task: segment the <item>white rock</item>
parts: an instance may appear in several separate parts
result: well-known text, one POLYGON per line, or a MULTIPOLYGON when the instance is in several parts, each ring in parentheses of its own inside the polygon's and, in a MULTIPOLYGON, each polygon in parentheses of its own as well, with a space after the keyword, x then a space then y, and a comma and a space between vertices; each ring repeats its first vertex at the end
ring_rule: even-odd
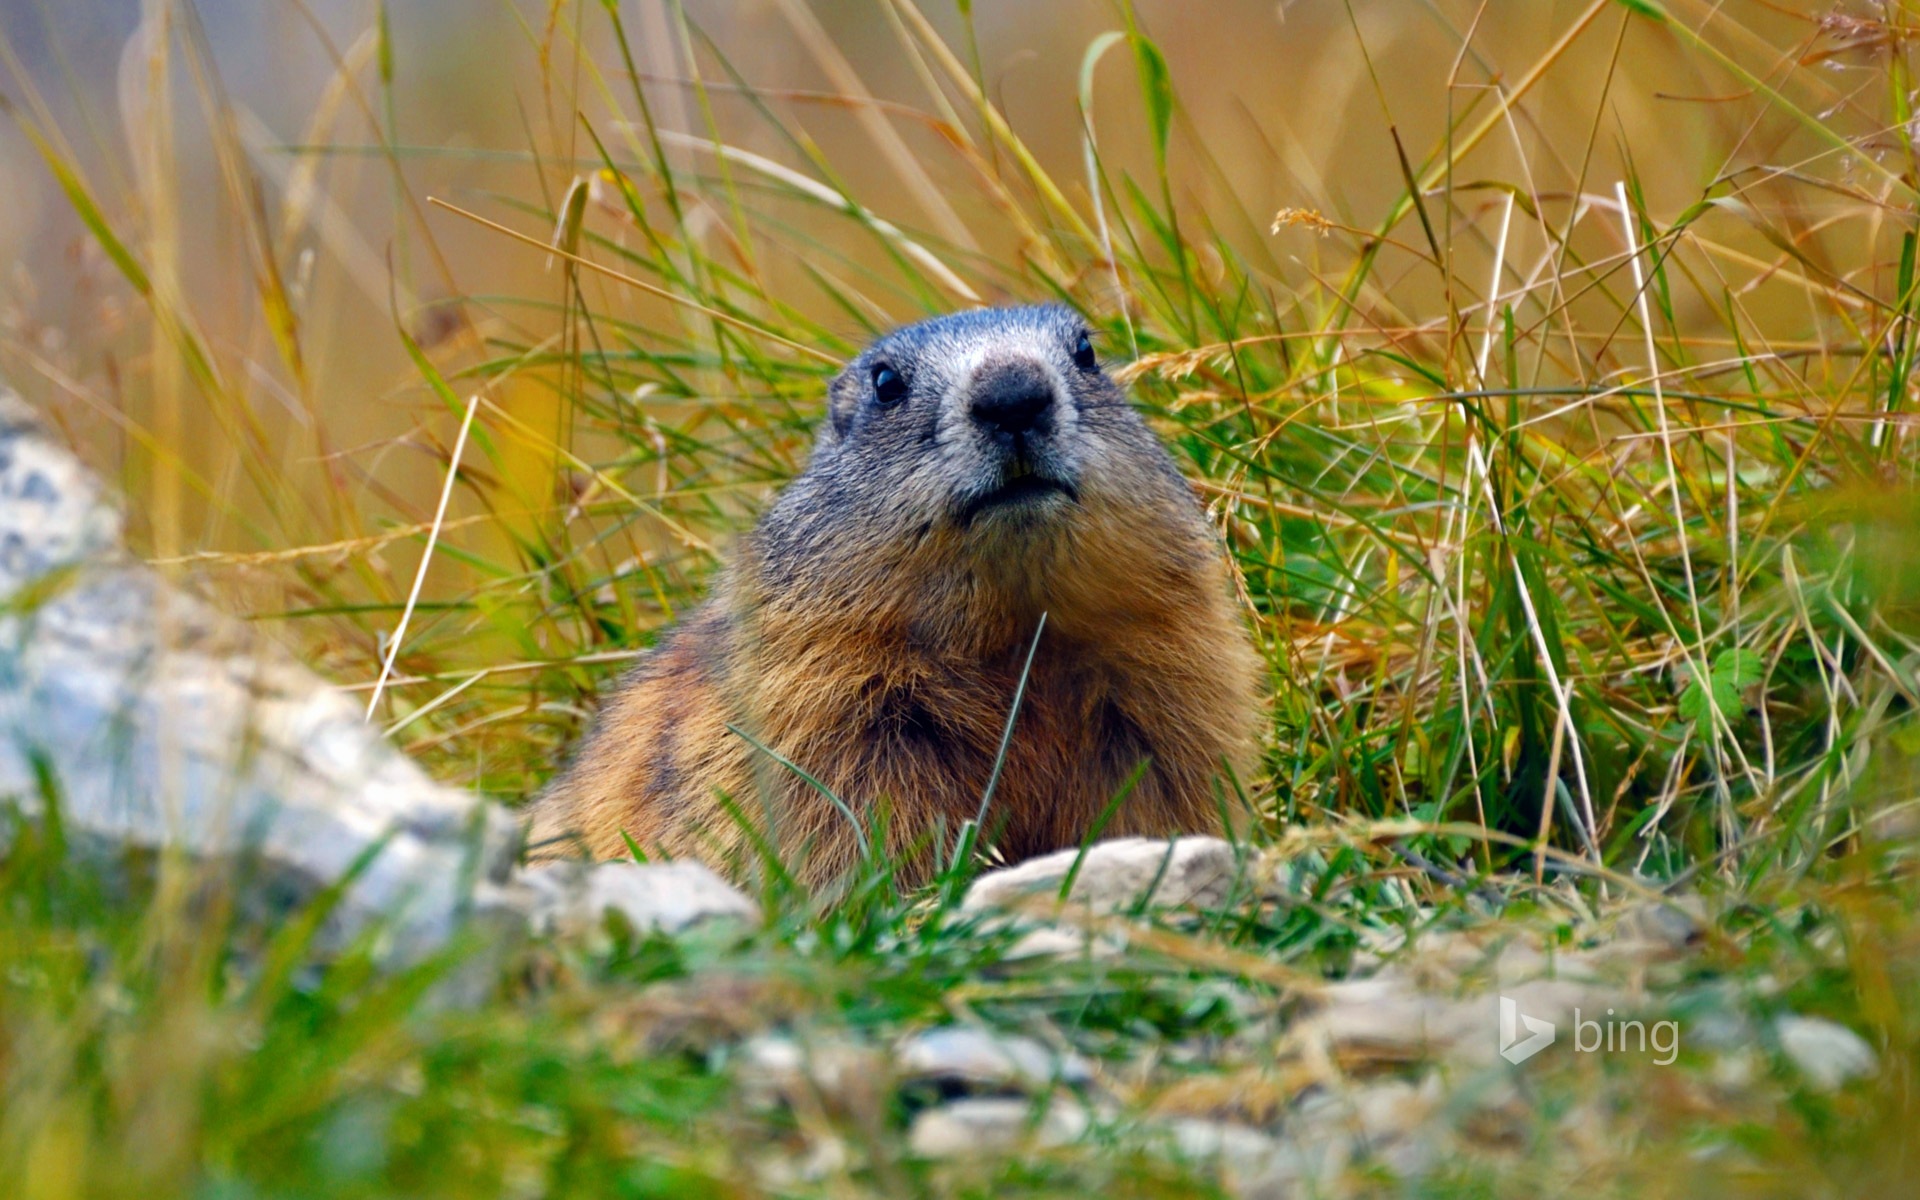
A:
POLYGON ((1636 939, 1673 951, 1681 950, 1699 941, 1709 923, 1707 911, 1703 900, 1698 895, 1684 894, 1640 905, 1630 910, 1621 921, 1619 933, 1623 940, 1636 939))
MULTIPOLYGON (((1341 983, 1332 985, 1324 996, 1325 1008, 1300 1026, 1301 1033, 1318 1032, 1335 1053, 1345 1060, 1388 1061, 1412 1061, 1445 1051, 1472 1024, 1472 1016, 1464 1015, 1458 1002, 1401 988, 1374 986, 1362 987, 1341 983)), ((1372 986, 1376 981, 1357 981, 1372 986)))
POLYGON ((1145 904, 1157 907, 1218 908, 1229 902, 1241 870, 1233 846, 1220 838, 1184 837, 1168 840, 1128 837, 1094 844, 1081 860, 1080 850, 1065 850, 983 875, 971 885, 961 905, 963 912, 1018 908, 1055 899, 1079 859, 1079 869, 1068 896, 1070 902, 1104 914, 1124 912, 1145 904))
POLYGON ((1005 957, 1009 960, 1036 958, 1078 958, 1085 956, 1101 960, 1113 959, 1125 954, 1127 943, 1123 931, 1113 930, 1092 931, 1072 926, 1043 925, 1023 932, 1006 950, 1005 957))
POLYGON ((28 818, 40 817, 51 789, 69 845, 109 868, 131 851, 173 850, 207 863, 248 860, 246 904, 267 920, 352 875, 320 936, 323 947, 341 945, 377 928, 402 961, 437 947, 474 912, 521 930, 597 927, 606 910, 620 911, 637 929, 676 932, 716 916, 757 921, 755 905, 700 866, 622 864, 515 872, 520 822, 504 808, 436 783, 364 720, 363 703, 334 689, 247 626, 171 586, 119 548, 120 517, 95 479, 40 426, 22 402, 0 389, 0 796, 17 798, 28 818))
POLYGON ((1310 1162, 1300 1148, 1244 1125, 1183 1117, 1166 1123, 1177 1155, 1185 1161, 1213 1165, 1227 1191, 1243 1200, 1287 1200, 1291 1197, 1309 1195, 1308 1187, 1315 1178, 1330 1178, 1344 1163, 1347 1149, 1328 1140, 1316 1148, 1318 1161, 1310 1162))
POLYGON ((167 584, 116 546, 120 521, 98 485, 15 397, 0 392, 0 598, 9 609, 0 619, 0 795, 17 797, 30 818, 43 812, 42 768, 52 780, 69 845, 110 865, 131 848, 152 852, 167 846, 202 860, 251 859, 249 902, 270 914, 358 871, 322 932, 322 943, 338 944, 377 924, 404 957, 439 944, 462 917, 473 882, 505 880, 520 836, 512 814, 435 783, 364 722, 360 706, 301 668, 254 631, 167 584))
POLYGON ((1719 1052, 1746 1051, 1756 1042, 1756 1031, 1751 1021, 1736 1008, 1731 1007, 1732 997, 1723 997, 1719 1005, 1694 1014, 1687 1022, 1685 1030, 1686 1045, 1690 1048, 1719 1052))
POLYGON ((534 932, 573 936, 597 936, 604 928, 607 914, 617 914, 638 934, 678 934, 704 923, 718 921, 757 925, 762 917, 757 904, 702 864, 691 861, 648 863, 613 861, 591 863, 553 860, 520 870, 514 881, 533 895, 523 906, 534 932))
POLYGON ((909 1034, 895 1046, 895 1068, 904 1080, 928 1080, 978 1090, 996 1088, 1043 1089, 1057 1082, 1082 1087, 1093 1079, 1087 1063, 1076 1054, 1058 1054, 1037 1039, 1016 1035, 1006 1035, 968 1026, 948 1026, 909 1034))
POLYGON ((1402 1062, 1447 1058, 1471 1065, 1491 1065, 1499 1055, 1499 1001, 1502 995, 1514 1000, 1523 1014, 1555 1024, 1558 1044, 1572 1037, 1572 1016, 1577 1008, 1585 1018, 1601 1014, 1610 1006, 1622 1008, 1629 1002, 1619 991, 1574 980, 1545 978, 1499 985, 1499 990, 1457 997, 1425 992, 1399 973, 1385 973, 1372 979, 1339 981, 1323 986, 1316 995, 1317 1010, 1296 1026, 1297 1037, 1320 1040, 1344 1062, 1402 1062))
POLYGON ((735 1052, 734 1073, 748 1107, 764 1109, 801 1103, 815 1105, 824 1100, 831 1107, 843 1107, 851 1099, 875 1094, 889 1083, 885 1061, 875 1048, 834 1033, 802 1040, 788 1034, 758 1034, 743 1041, 735 1052))
POLYGON ((1749 1089, 1760 1074, 1760 1064, 1756 1056, 1750 1049, 1740 1048, 1720 1052, 1714 1056, 1708 1070, 1708 1077, 1714 1086, 1727 1093, 1737 1094, 1749 1089))
POLYGON ((777 1148, 759 1157, 755 1163, 755 1174, 764 1186, 782 1190, 793 1190, 844 1173, 853 1164, 853 1157, 844 1141, 833 1135, 827 1134, 806 1137, 801 1153, 787 1153, 777 1148))
POLYGON ((56 570, 117 553, 121 534, 120 514, 105 499, 97 482, 73 456, 44 436, 31 410, 13 395, 0 388, 0 593, 10 597, 24 586, 42 580, 56 570))
POLYGON ((922 1111, 915 1117, 909 1132, 909 1149, 917 1156, 930 1159, 976 1158, 984 1154, 1004 1155, 1023 1150, 1053 1147, 1070 1143, 1084 1136, 1091 1121, 1084 1106, 1056 1099, 1039 1105, 1025 1098, 981 1097, 961 1099, 922 1111))
POLYGON ((1384 1145, 1417 1129, 1432 1113, 1443 1099, 1438 1074, 1429 1074, 1421 1086, 1397 1078, 1355 1087, 1338 1098, 1339 1104, 1329 1118, 1343 1121, 1370 1146, 1384 1145))
POLYGON ((1877 1068, 1877 1057, 1868 1043, 1846 1027, 1822 1018, 1786 1014, 1775 1018, 1773 1025, 1783 1053, 1817 1090, 1834 1091, 1851 1080, 1873 1074, 1877 1068))

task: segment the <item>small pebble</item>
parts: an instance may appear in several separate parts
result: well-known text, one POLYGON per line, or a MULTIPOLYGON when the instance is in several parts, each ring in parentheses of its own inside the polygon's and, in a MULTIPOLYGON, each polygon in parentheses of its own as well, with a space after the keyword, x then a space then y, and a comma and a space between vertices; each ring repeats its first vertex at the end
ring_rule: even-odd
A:
POLYGON ((1826 1019, 1789 1014, 1775 1018, 1774 1026, 1782 1051, 1816 1090, 1834 1091, 1850 1080, 1873 1074, 1877 1068, 1877 1057, 1867 1042, 1848 1028, 1826 1019))

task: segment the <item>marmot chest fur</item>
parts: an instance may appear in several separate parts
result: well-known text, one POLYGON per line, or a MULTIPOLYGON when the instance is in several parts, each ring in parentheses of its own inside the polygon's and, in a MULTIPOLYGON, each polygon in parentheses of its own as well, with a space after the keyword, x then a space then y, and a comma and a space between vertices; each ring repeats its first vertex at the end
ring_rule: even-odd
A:
POLYGON ((802 881, 827 883, 856 863, 864 841, 895 857, 907 881, 920 880, 982 805, 1028 650, 1046 617, 981 835, 1011 860, 1076 845, 1121 791, 1106 833, 1157 835, 1218 831, 1253 763, 1263 670, 1232 596, 1225 554, 1175 463, 1099 366, 1081 318, 1063 307, 976 310, 905 327, 876 341, 833 382, 809 468, 781 493, 737 552, 712 599, 627 674, 563 774, 533 805, 530 838, 539 854, 623 855, 627 836, 649 853, 697 857, 737 876, 771 846, 802 881), (828 788, 866 828, 857 831, 845 812, 775 754, 828 788))

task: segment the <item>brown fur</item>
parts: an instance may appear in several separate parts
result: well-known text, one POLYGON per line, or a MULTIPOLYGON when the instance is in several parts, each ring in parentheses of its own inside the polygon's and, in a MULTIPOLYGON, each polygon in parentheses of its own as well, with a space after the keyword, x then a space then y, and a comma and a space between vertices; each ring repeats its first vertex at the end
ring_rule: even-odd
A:
POLYGON ((1009 861, 1077 844, 1142 761, 1152 763, 1105 829, 1109 835, 1214 832, 1233 793, 1222 766, 1246 781, 1253 764, 1262 667, 1231 597, 1228 565, 1198 506, 1175 477, 1163 487, 1149 464, 1094 459, 1070 514, 1050 535, 1003 556, 983 555, 967 529, 940 525, 872 540, 855 528, 836 568, 792 575, 777 558, 782 544, 749 537, 712 601, 661 643, 626 679, 570 768, 535 805, 531 838, 547 854, 567 854, 569 833, 595 858, 624 855, 623 831, 647 851, 699 858, 735 872, 757 861, 751 835, 720 801, 728 796, 808 884, 831 881, 858 861, 857 837, 844 816, 810 785, 727 729, 730 723, 811 773, 866 818, 887 805, 886 846, 910 882, 926 878, 941 829, 948 844, 980 806, 1029 644, 1043 611, 1047 620, 985 827, 1009 861))

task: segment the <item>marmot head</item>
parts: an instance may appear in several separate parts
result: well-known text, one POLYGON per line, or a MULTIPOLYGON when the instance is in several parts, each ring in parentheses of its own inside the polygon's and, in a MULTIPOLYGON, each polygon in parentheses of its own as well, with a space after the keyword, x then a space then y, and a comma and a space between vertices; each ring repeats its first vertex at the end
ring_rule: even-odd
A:
POLYGON ((1111 461, 1137 459, 1144 438, 1154 460, 1165 456, 1100 366, 1088 325, 1069 308, 1048 306, 970 311, 913 324, 883 336, 852 361, 830 387, 828 412, 808 474, 860 480, 860 489, 895 519, 925 528, 972 532, 984 541, 999 542, 1032 535, 1070 517, 1111 461))
POLYGON ((968 311, 907 326, 877 339, 833 381, 811 462, 766 513, 747 544, 760 590, 804 599, 809 612, 833 595, 851 619, 868 619, 881 608, 980 615, 972 600, 994 603, 1021 622, 1034 604, 1055 605, 1059 585, 1094 589, 1124 587, 1085 567, 1062 568, 1068 560, 1137 573, 1149 557, 1179 559, 1178 572, 1195 573, 1212 545, 1200 508, 1169 454, 1101 368, 1086 322, 1062 305, 968 311))

